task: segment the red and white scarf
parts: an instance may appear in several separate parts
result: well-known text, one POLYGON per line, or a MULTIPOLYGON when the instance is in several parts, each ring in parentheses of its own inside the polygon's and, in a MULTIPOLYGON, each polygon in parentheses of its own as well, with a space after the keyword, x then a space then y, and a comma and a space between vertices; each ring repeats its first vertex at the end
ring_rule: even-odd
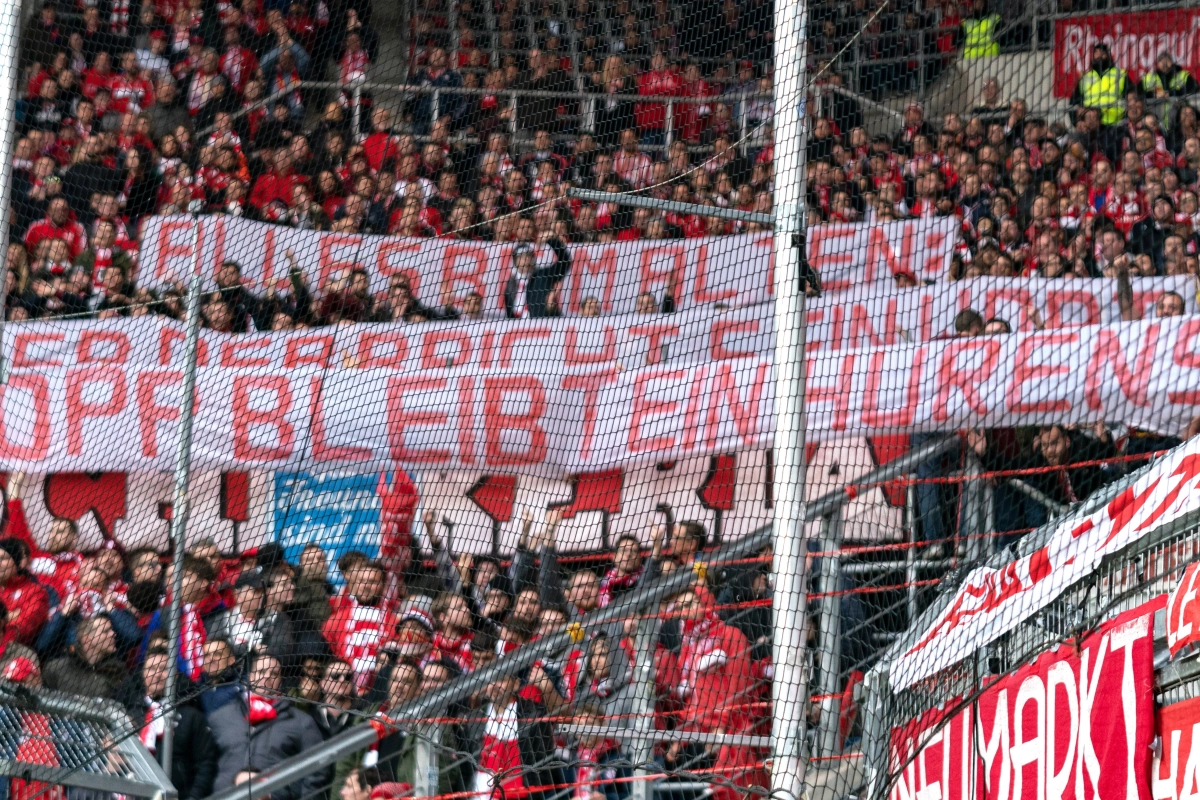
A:
POLYGON ((475 793, 479 796, 490 796, 496 798, 510 798, 524 794, 524 785, 520 768, 521 762, 518 738, 518 704, 514 701, 500 711, 493 705, 489 705, 478 769, 475 778, 475 793), (495 784, 494 777, 498 774, 505 774, 500 785, 495 784))
POLYGON ((206 630, 194 604, 188 604, 183 607, 181 639, 180 644, 180 655, 187 675, 193 681, 199 681, 202 675, 203 659, 203 647, 207 638, 206 630))
POLYGON ((147 696, 145 700, 147 708, 143 727, 140 734, 141 742, 150 753, 155 753, 158 740, 163 734, 165 730, 165 716, 160 703, 147 696))
POLYGON ((355 675, 356 685, 362 686, 376 670, 378 650, 386 635, 386 615, 381 607, 360 604, 353 596, 347 594, 342 602, 344 618, 342 630, 336 643, 339 657, 351 663, 355 675))
POLYGON ((690 620, 684 621, 681 651, 681 662, 682 680, 678 688, 679 696, 685 698, 691 694, 696 684, 697 677, 706 670, 725 664, 729 657, 721 647, 721 642, 711 634, 713 628, 720 622, 715 613, 709 611, 702 620, 694 621, 690 620))
POLYGON ((605 739, 593 745, 581 745, 577 747, 574 760, 576 767, 576 779, 574 793, 575 800, 590 800, 593 792, 604 792, 594 784, 597 780, 611 781, 615 776, 615 770, 608 768, 602 768, 599 764, 600 759, 618 746, 614 740, 605 739))
POLYGON ((439 657, 447 658, 454 662, 462 671, 467 672, 473 670, 473 658, 471 650, 473 635, 469 630, 454 638, 447 637, 442 631, 438 631, 433 638, 433 650, 436 654, 435 659, 439 657))
POLYGON ((635 586, 642 575, 644 566, 635 571, 622 576, 618 574, 616 568, 609 569, 601 579, 599 591, 599 607, 603 608, 610 604, 614 597, 614 593, 629 589, 635 586))

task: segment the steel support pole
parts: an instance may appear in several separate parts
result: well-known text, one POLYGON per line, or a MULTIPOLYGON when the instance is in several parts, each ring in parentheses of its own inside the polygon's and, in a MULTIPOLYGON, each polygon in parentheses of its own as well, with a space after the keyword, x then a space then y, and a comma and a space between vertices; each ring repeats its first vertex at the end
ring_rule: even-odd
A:
MULTIPOLYGON (((12 0, 0 10, 0 261, 4 266, 4 273, 7 277, 7 246, 9 239, 9 220, 11 211, 13 170, 12 161, 16 135, 16 106, 19 95, 19 56, 22 3, 12 0)), ((0 309, 0 384, 7 384, 9 369, 8 359, 4 355, 4 333, 7 307, 0 309)))
POLYGON ((441 738, 441 726, 436 724, 421 724, 413 727, 410 735, 415 737, 414 748, 415 769, 413 790, 416 797, 432 797, 437 795, 440 775, 439 766, 438 748, 441 738))
POLYGON ((200 220, 193 215, 192 271, 187 306, 187 322, 182 384, 179 397, 180 417, 176 452, 174 497, 172 509, 171 534, 173 547, 171 600, 167 618, 168 650, 170 654, 165 692, 164 713, 166 717, 162 745, 162 766, 165 773, 171 776, 174 729, 174 707, 178 684, 178 659, 181 631, 182 562, 186 548, 185 536, 189 505, 189 481, 200 314, 200 297, 202 287, 200 245, 200 220))
POLYGON ((649 774, 645 767, 651 760, 653 744, 651 740, 655 685, 654 654, 659 632, 660 622, 656 616, 639 618, 635 639, 633 720, 633 726, 639 738, 633 741, 631 752, 632 760, 635 767, 635 779, 630 786, 631 800, 648 800, 650 795, 649 774))
POLYGON ((818 626, 820 707, 817 741, 818 755, 828 757, 839 755, 839 745, 841 634, 841 596, 829 596, 840 589, 841 564, 839 555, 830 555, 839 552, 842 541, 842 508, 821 519, 821 548, 825 555, 820 558, 820 591, 827 596, 821 599, 818 626))
MULTIPOLYGON (((804 188, 807 115, 806 102, 807 1, 778 4, 775 11, 774 90, 776 121, 774 136, 776 165, 774 206, 775 211, 775 401, 776 429, 774 439, 773 641, 772 738, 774 745, 770 787, 775 800, 797 800, 804 796, 806 757, 804 750, 806 712, 809 692, 805 652, 805 619, 807 602, 805 567, 806 474, 805 451, 806 316, 804 276, 806 214, 804 188)), ((743 105, 742 131, 745 135, 746 110, 743 105)))

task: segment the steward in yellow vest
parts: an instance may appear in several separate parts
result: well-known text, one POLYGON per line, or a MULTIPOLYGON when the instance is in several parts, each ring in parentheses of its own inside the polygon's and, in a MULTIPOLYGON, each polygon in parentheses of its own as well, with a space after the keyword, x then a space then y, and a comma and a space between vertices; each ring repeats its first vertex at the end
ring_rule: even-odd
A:
POLYGON ((964 59, 974 59, 999 56, 1000 47, 996 38, 1002 24, 1002 18, 997 13, 988 13, 986 0, 974 0, 971 13, 962 23, 964 42, 962 55, 964 59))
POLYGON ((1127 91, 1131 88, 1127 73, 1115 64, 1107 45, 1100 43, 1094 46, 1091 69, 1080 77, 1071 99, 1071 106, 1078 108, 1097 108, 1101 115, 1101 122, 1105 125, 1112 125, 1118 123, 1125 117, 1124 98, 1127 91))

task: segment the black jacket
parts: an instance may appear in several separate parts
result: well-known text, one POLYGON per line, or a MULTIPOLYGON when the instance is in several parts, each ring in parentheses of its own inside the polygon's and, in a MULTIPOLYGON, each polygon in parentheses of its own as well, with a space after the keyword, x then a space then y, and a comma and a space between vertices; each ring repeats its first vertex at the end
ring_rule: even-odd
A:
MULTIPOLYGON (((561 240, 554 238, 549 243, 556 255, 556 262, 553 266, 535 268, 528 278, 526 288, 526 305, 529 318, 540 318, 560 316, 561 311, 547 307, 547 302, 551 293, 567 276, 571 265, 571 257, 561 240)), ((504 301, 507 317, 517 318, 516 308, 519 282, 515 273, 507 280, 504 292, 504 301)))
MULTIPOLYGON (((217 771, 217 751, 204 713, 189 701, 179 705, 175 716, 171 780, 178 793, 179 800, 200 800, 211 794, 217 771)), ((145 688, 140 672, 132 673, 121 688, 121 696, 117 698, 126 708, 134 724, 139 726, 144 723, 147 711, 145 688)), ((184 685, 179 690, 184 697, 195 694, 195 687, 184 677, 184 685)), ((154 754, 161 765, 163 756, 160 739, 154 754)))

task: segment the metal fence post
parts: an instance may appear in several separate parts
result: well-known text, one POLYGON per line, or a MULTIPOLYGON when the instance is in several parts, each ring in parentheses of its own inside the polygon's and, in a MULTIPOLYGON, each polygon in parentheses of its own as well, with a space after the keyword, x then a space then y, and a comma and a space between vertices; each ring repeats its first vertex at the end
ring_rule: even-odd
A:
POLYGON ((963 484, 960 506, 960 514, 959 535, 963 538, 965 557, 970 564, 978 561, 987 549, 981 537, 983 530, 983 492, 979 476, 983 470, 978 458, 969 451, 966 457, 966 464, 963 474, 966 479, 963 484))
POLYGON ((517 119, 518 104, 517 99, 517 94, 514 92, 510 94, 510 105, 509 105, 511 117, 509 125, 510 129, 510 142, 515 139, 518 130, 517 119))
POLYGON ((916 564, 916 552, 918 541, 917 525, 919 516, 916 493, 916 484, 910 482, 905 489, 905 514, 907 526, 907 540, 908 546, 905 558, 906 570, 905 569, 907 624, 911 625, 917 616, 916 583, 918 576, 916 564))
MULTIPOLYGON (((0 61, 0 242, 5 245, 4 252, 0 257, 7 275, 7 250, 13 174, 12 155, 16 140, 16 127, 17 101, 20 94, 19 84, 20 80, 18 58, 21 36, 21 21, 22 3, 14 1, 5 6, 4 15, 0 24, 0 32, 8 46, 0 61)), ((0 385, 8 382, 8 361, 3 352, 5 313, 0 313, 0 385)))
POLYGON ((352 129, 354 138, 356 142, 361 141, 362 137, 362 126, 361 111, 362 89, 361 85, 362 81, 355 81, 353 86, 351 107, 352 113, 352 129))
POLYGON ((186 528, 189 509, 189 481, 200 314, 200 297, 202 288, 200 220, 193 214, 192 271, 187 306, 187 322, 182 382, 179 396, 180 418, 176 451, 174 492, 171 523, 171 535, 173 547, 172 570, 172 592, 166 622, 170 654, 165 691, 165 726, 163 736, 161 763, 165 773, 171 776, 174 732, 174 706, 178 684, 178 655, 180 646, 183 578, 182 564, 186 548, 186 528))
POLYGON ((654 703, 655 683, 654 652, 658 637, 660 623, 657 617, 644 617, 639 620, 635 636, 634 693, 633 712, 634 728, 640 735, 628 752, 635 767, 635 779, 630 786, 631 800, 647 800, 650 796, 649 771, 644 767, 650 762, 652 754, 652 744, 649 740, 654 703))
POLYGON ((411 735, 416 737, 414 745, 414 759, 415 763, 413 792, 416 797, 431 797, 438 794, 439 776, 439 760, 437 751, 441 736, 441 726, 436 724, 421 724, 413 727, 411 735))
POLYGON ((432 94, 431 107, 430 130, 435 126, 440 115, 440 91, 435 89, 432 94))
POLYGON ((665 140, 664 153, 669 149, 673 141, 674 127, 674 102, 668 101, 666 105, 664 125, 665 140))
POLYGON ((821 545, 820 590, 822 594, 818 630, 819 664, 820 716, 816 748, 820 756, 828 757, 838 755, 840 750, 839 733, 840 701, 841 623, 840 583, 841 569, 839 552, 842 534, 842 509, 839 507, 821 520, 821 545))

